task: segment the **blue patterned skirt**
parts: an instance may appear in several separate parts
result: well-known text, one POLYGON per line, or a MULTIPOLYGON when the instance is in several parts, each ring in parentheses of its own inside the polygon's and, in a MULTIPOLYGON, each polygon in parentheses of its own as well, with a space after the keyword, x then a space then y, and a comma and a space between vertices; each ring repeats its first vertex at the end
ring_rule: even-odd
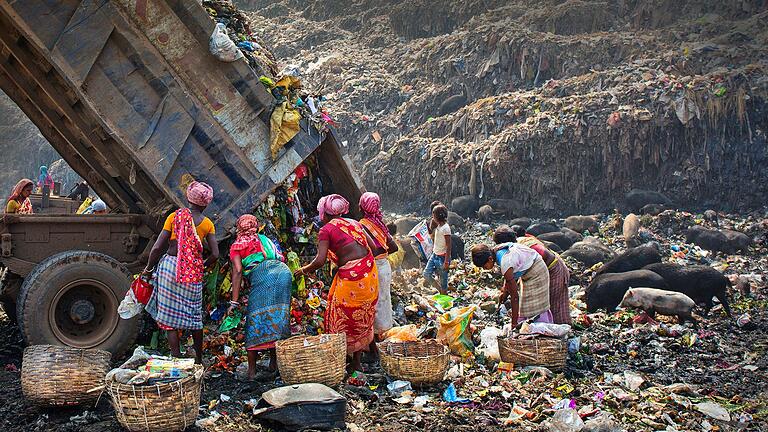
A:
POLYGON ((248 310, 246 326, 246 348, 250 350, 274 348, 274 341, 290 337, 290 310, 292 279, 292 274, 288 266, 279 260, 267 260, 257 265, 248 275, 251 285, 250 292, 248 298, 248 310))
POLYGON ((166 255, 161 258, 154 276, 153 283, 154 287, 152 295, 145 309, 162 329, 175 329, 198 330, 203 328, 202 317, 202 294, 203 286, 202 282, 196 283, 179 283, 175 281, 177 260, 175 256, 166 255))

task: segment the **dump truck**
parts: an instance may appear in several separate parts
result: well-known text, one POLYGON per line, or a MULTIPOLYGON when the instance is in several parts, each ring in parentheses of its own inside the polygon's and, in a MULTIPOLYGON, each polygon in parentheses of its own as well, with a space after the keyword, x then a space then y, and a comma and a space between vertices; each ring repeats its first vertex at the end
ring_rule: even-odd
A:
POLYGON ((93 216, 63 214, 20 215, 5 214, 0 221, 0 262, 4 276, 0 296, 6 314, 15 316, 27 343, 105 349, 118 356, 135 342, 139 320, 121 320, 115 311, 130 286, 130 276, 141 269, 168 213, 185 204, 184 189, 193 180, 208 182, 215 190, 215 199, 205 212, 216 223, 219 238, 226 236, 238 216, 252 211, 309 156, 315 154, 325 188, 357 200, 363 187, 332 128, 320 131, 302 119, 301 130, 275 157, 269 147, 269 118, 275 100, 259 81, 259 74, 243 60, 222 63, 209 52, 209 38, 216 24, 197 0, 0 0, 0 86, 18 105, 63 158, 112 209, 112 214, 93 216))

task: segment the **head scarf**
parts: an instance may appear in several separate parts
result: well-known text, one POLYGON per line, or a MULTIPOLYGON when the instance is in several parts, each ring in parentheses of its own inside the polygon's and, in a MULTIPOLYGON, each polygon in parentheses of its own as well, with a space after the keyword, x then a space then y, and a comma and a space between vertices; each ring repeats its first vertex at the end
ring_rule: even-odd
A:
POLYGON ((48 167, 44 165, 40 165, 40 173, 38 179, 38 186, 42 188, 42 187, 47 185, 52 188, 53 186, 53 181, 51 177, 48 173, 48 167))
POLYGON ((359 203, 360 208, 363 214, 363 217, 372 221, 384 234, 388 233, 388 230, 383 221, 383 216, 381 210, 380 196, 373 192, 365 192, 361 197, 359 203))
POLYGON ((18 200, 21 196, 23 189, 29 185, 34 185, 33 181, 29 179, 24 178, 17 183, 14 187, 10 196, 9 197, 8 201, 14 200, 18 200))
POLYGON ((333 194, 322 197, 319 201, 317 208, 321 219, 325 219, 325 215, 334 216, 339 216, 348 213, 349 209, 349 202, 343 197, 337 194, 333 194))
POLYGON ((208 184, 201 182, 193 181, 188 187, 186 193, 187 198, 190 203, 203 207, 207 207, 211 202, 213 198, 213 189, 208 184))
POLYGON ((237 238, 239 239, 243 237, 253 237, 258 235, 259 229, 259 223, 257 219, 254 215, 249 214, 245 214, 238 218, 236 226, 237 232, 237 238))
POLYGON ((94 201, 91 205, 92 208, 94 212, 97 211, 103 211, 107 210, 107 206, 106 205, 101 199, 94 201))

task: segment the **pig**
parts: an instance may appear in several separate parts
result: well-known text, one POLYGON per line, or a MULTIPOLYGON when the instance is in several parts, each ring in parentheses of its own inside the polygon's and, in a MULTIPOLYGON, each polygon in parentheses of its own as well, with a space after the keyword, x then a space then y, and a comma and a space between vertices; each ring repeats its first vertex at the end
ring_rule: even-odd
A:
POLYGON ((492 206, 486 204, 486 205, 481 206, 477 212, 477 217, 479 221, 484 222, 491 222, 495 214, 494 210, 492 206))
POLYGON ((479 201, 477 198, 471 195, 464 195, 451 199, 450 210, 453 211, 466 218, 470 217, 474 217, 480 206, 479 201))
POLYGON ((418 250, 418 244, 415 240, 404 237, 398 237, 398 242, 405 254, 401 265, 402 269, 408 269, 421 268, 422 264, 420 257, 416 250, 418 250))
POLYGON ((727 253, 731 253, 731 245, 726 235, 720 231, 708 229, 698 225, 693 225, 686 232, 686 242, 695 244, 704 249, 712 251, 718 251, 727 253))
POLYGON ((522 210, 522 206, 521 206, 519 201, 510 199, 490 199, 487 204, 491 206, 496 212, 504 215, 510 217, 522 210))
POLYGON ((558 245, 563 250, 567 250, 575 243, 582 240, 582 236, 574 231, 564 227, 561 231, 545 233, 537 236, 538 239, 554 243, 558 245))
POLYGON ((709 221, 714 222, 717 224, 718 220, 718 214, 715 210, 709 209, 703 213, 704 219, 709 221))
POLYGON ((596 275, 607 273, 621 273, 640 269, 649 264, 662 262, 658 244, 650 243, 635 248, 629 249, 614 258, 603 265, 596 273, 596 275))
POLYGON ((632 247, 637 246, 638 242, 637 237, 639 231, 640 225, 640 220, 634 213, 630 213, 624 220, 623 225, 623 236, 627 247, 632 247))
POLYGON ((560 232, 564 234, 568 239, 572 241, 572 243, 575 243, 583 240, 583 236, 578 232, 569 228, 565 227, 560 229, 560 232))
POLYGON ((461 230, 465 229, 465 220, 458 214, 452 211, 449 211, 447 221, 449 225, 453 228, 461 230))
POLYGON ((407 216, 396 219, 394 222, 397 228, 397 234, 405 236, 418 224, 424 219, 418 217, 412 216, 407 216))
POLYGON ((548 222, 544 222, 535 224, 530 226, 526 229, 528 233, 537 237, 542 234, 552 232, 557 232, 561 229, 552 221, 548 222))
POLYGON ((457 234, 451 234, 451 260, 456 259, 463 260, 465 257, 465 243, 463 239, 457 234))
POLYGON ((656 216, 666 210, 666 206, 662 204, 647 204, 640 209, 640 213, 644 215, 649 215, 656 216))
POLYGON ((609 312, 615 309, 621 302, 625 294, 630 287, 648 287, 668 290, 668 286, 663 277, 649 270, 634 270, 629 272, 619 273, 608 273, 602 274, 594 278, 585 290, 585 302, 587 306, 587 311, 592 313, 601 308, 605 308, 609 312))
POLYGON ((531 226, 531 219, 526 217, 521 217, 513 219, 509 222, 510 227, 511 226, 515 226, 516 225, 526 229, 531 226))
POLYGON ((590 267, 600 262, 607 262, 615 257, 615 253, 609 248, 603 245, 595 237, 586 237, 585 239, 572 245, 568 250, 562 253, 562 257, 571 257, 590 267))
POLYGON ((539 239, 547 248, 554 252, 558 253, 562 253, 564 251, 555 243, 539 239))
POLYGON ((660 192, 636 189, 633 189, 625 195, 625 201, 627 210, 633 212, 639 211, 644 206, 648 204, 661 204, 669 207, 672 203, 665 195, 660 192))
POLYGON ((599 227, 598 223, 594 217, 590 216, 574 215, 575 216, 570 216, 565 219, 565 223, 566 227, 579 233, 584 233, 582 232, 588 231, 591 233, 596 233, 599 231, 599 227))
POLYGON ((738 251, 744 252, 748 252, 749 246, 751 245, 752 241, 746 234, 736 231, 724 229, 720 231, 725 235, 728 240, 727 247, 729 253, 734 253, 738 251))
POLYGON ((690 297, 698 305, 703 305, 705 317, 713 305, 713 296, 719 300, 728 316, 732 316, 727 297, 727 288, 731 286, 731 281, 720 272, 712 267, 705 265, 682 266, 674 263, 667 262, 647 265, 642 269, 651 271, 663 277, 670 290, 683 293, 690 297))
POLYGON ((651 318, 655 318, 657 312, 664 315, 676 315, 680 324, 689 321, 693 323, 694 328, 698 327, 698 322, 692 317, 692 311, 696 304, 691 298, 682 293, 652 288, 638 287, 627 290, 620 304, 621 307, 629 307, 644 310, 651 318))

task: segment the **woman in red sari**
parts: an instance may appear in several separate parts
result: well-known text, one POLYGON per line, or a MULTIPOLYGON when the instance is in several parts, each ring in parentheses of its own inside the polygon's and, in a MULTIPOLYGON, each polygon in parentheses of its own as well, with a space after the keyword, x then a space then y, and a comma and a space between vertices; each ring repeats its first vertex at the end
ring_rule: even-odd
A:
POLYGON ((318 235, 318 253, 311 263, 299 269, 293 275, 297 277, 308 274, 322 267, 328 258, 338 268, 328 295, 328 303, 324 319, 325 333, 342 333, 346 334, 347 352, 352 358, 350 366, 352 371, 361 369, 361 356, 373 340, 373 326, 378 296, 378 273, 372 253, 375 244, 358 221, 340 217, 349 211, 349 202, 340 195, 335 194, 321 198, 318 204, 320 219, 324 224, 318 235))

